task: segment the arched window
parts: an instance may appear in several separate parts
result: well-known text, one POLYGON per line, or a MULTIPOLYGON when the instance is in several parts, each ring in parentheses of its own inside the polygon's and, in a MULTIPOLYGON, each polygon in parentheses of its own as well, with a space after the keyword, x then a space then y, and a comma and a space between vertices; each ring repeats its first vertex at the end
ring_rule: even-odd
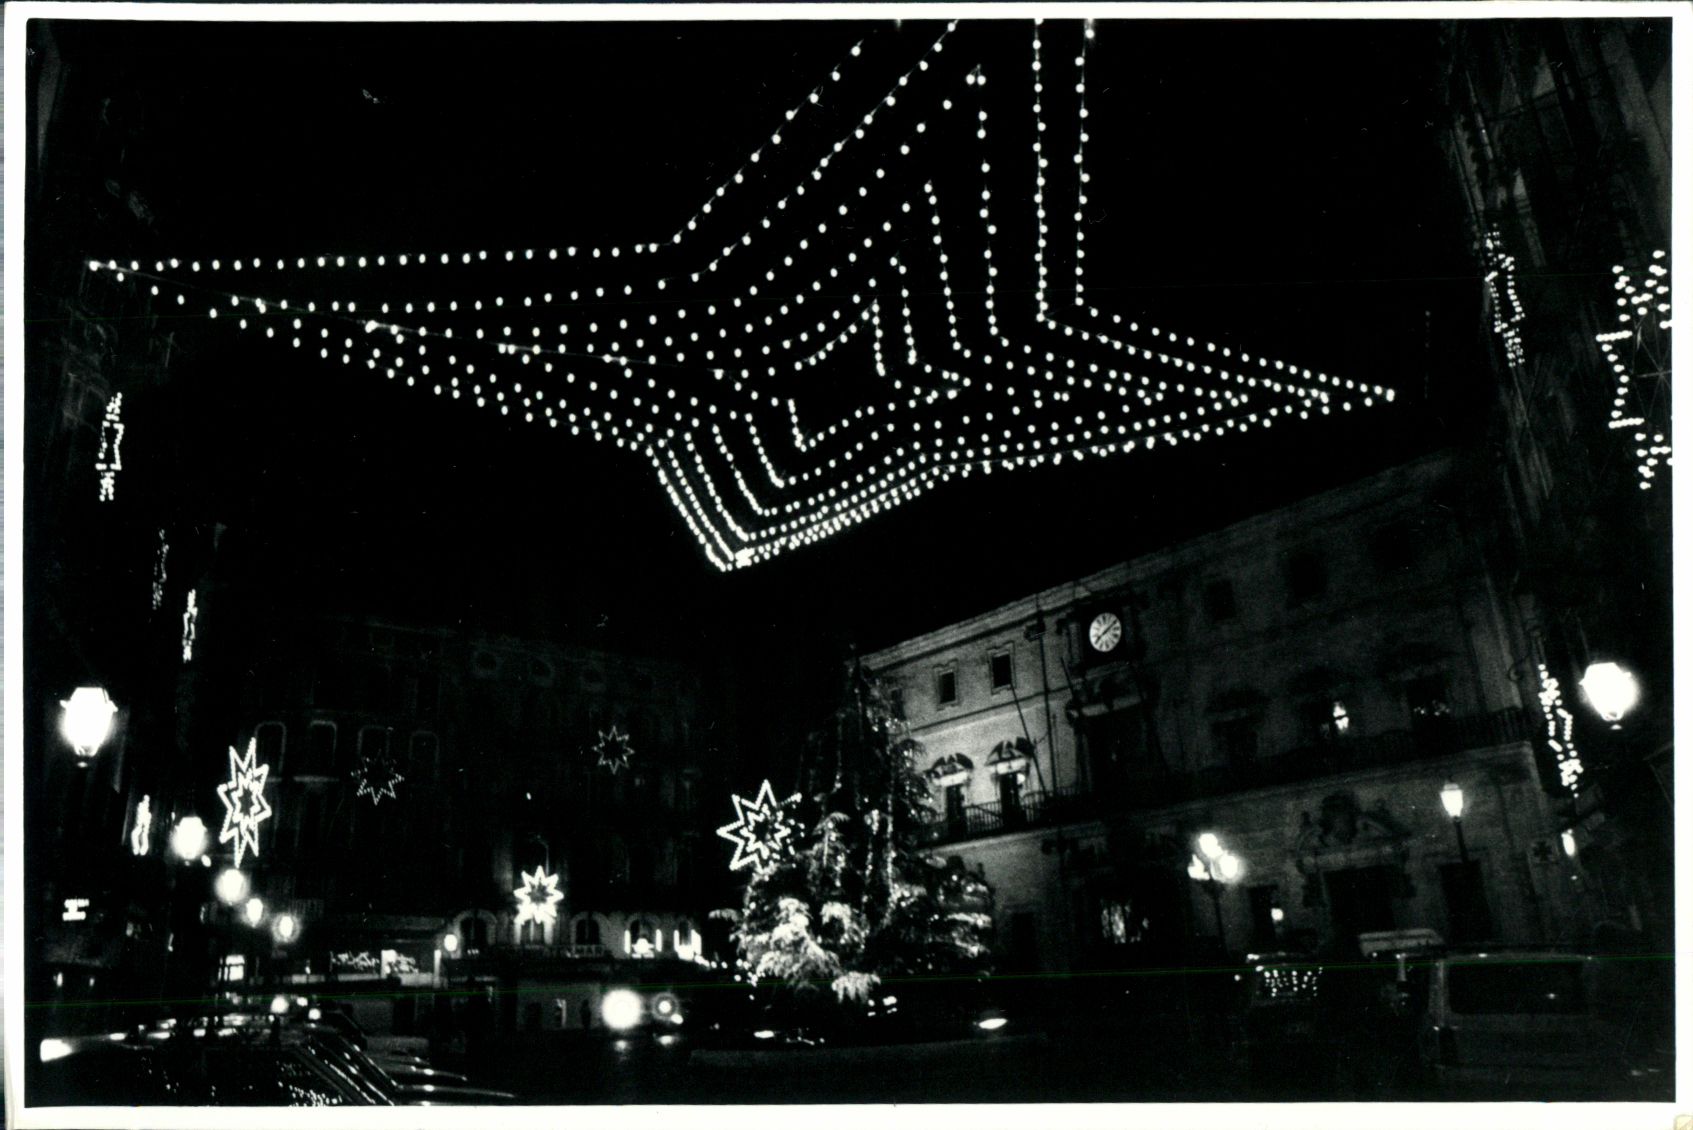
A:
POLYGON ((628 953, 636 958, 649 958, 655 955, 658 950, 660 941, 659 933, 651 922, 643 918, 635 918, 630 921, 627 930, 626 944, 628 953))
POLYGON ((677 958, 686 961, 694 960, 700 953, 700 939, 691 922, 685 919, 677 923, 674 939, 674 948, 677 958))
POLYGON ((574 926, 574 941, 575 945, 592 946, 598 946, 603 944, 599 924, 592 916, 585 916, 578 919, 574 926))

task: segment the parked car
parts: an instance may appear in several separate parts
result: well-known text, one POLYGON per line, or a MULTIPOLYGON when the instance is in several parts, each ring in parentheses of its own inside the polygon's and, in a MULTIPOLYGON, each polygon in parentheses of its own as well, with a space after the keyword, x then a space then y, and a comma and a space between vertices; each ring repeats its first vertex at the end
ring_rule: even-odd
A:
POLYGON ((1636 996, 1643 987, 1635 969, 1612 965, 1605 958, 1572 952, 1516 949, 1450 954, 1437 960, 1430 971, 1427 1006, 1419 1035, 1419 1051, 1442 1097, 1549 1099, 1638 1099, 1654 1081, 1650 1065, 1651 1042, 1641 1040, 1636 996))

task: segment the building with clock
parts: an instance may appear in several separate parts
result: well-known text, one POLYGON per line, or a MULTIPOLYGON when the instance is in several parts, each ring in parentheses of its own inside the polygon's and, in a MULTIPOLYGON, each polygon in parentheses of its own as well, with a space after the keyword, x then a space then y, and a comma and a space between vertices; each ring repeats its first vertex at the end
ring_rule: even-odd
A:
POLYGON ((879 650, 864 661, 898 687, 933 790, 935 852, 981 870, 996 893, 1000 969, 1012 972, 1107 968, 1299 946, 1345 952, 1368 932, 1426 927, 1453 941, 1569 941, 1604 912, 1603 860, 1572 857, 1563 820, 1582 778, 1577 747, 1558 758, 1546 741, 1538 671, 1492 569, 1495 535, 1460 455, 1441 452, 879 650))

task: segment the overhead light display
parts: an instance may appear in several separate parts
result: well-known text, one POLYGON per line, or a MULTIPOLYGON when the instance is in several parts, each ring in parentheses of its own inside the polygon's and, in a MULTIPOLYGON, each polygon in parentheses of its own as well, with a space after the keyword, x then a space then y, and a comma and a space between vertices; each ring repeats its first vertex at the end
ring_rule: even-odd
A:
POLYGON ((730 796, 737 816, 735 821, 716 830, 717 834, 735 845, 734 854, 729 865, 731 870, 739 870, 750 866, 762 868, 772 863, 788 850, 796 829, 784 810, 787 805, 796 804, 801 799, 797 794, 780 803, 775 797, 771 783, 765 780, 753 801, 736 795, 730 796))
POLYGON ((727 572, 818 542, 958 479, 1198 443, 1392 401, 1393 389, 1222 345, 1218 337, 1100 310, 1083 292, 1090 124, 1085 73, 1097 26, 1065 25, 1065 103, 1078 116, 1072 160, 1056 161, 1049 132, 1047 30, 1035 22, 1030 89, 1034 118, 1001 127, 987 94, 1003 80, 979 59, 949 48, 958 26, 952 22, 909 63, 880 60, 892 83, 869 88, 850 68, 872 49, 860 41, 697 206, 679 206, 663 237, 617 245, 450 248, 359 247, 88 262, 91 272, 144 292, 180 318, 198 315, 280 349, 392 385, 396 396, 449 400, 517 423, 614 447, 648 466, 710 563, 727 572), (1064 304, 1053 274, 1061 226, 1073 224, 1074 283, 1064 304), (994 203, 1023 200, 1033 178, 1033 216, 994 203), (822 106, 847 120, 829 133, 822 106))
POLYGON ((528 921, 549 925, 556 923, 557 915, 557 905, 563 898, 562 892, 558 890, 559 876, 555 874, 547 874, 543 868, 538 866, 532 874, 519 873, 523 884, 512 892, 516 901, 515 924, 520 926, 528 921))
POLYGON ((95 468, 98 478, 98 501, 112 501, 115 497, 115 486, 117 473, 122 470, 121 447, 125 429, 122 419, 123 393, 116 393, 108 400, 101 426, 95 468))
POLYGON ((1631 272, 1620 265, 1612 267, 1618 328, 1597 334, 1595 338, 1614 377, 1614 393, 1607 426, 1612 430, 1627 433, 1632 440, 1638 486, 1643 492, 1651 489, 1660 476, 1659 466, 1673 467, 1672 448, 1668 436, 1671 310, 1669 276, 1664 249, 1652 253, 1652 261, 1643 273, 1631 272))

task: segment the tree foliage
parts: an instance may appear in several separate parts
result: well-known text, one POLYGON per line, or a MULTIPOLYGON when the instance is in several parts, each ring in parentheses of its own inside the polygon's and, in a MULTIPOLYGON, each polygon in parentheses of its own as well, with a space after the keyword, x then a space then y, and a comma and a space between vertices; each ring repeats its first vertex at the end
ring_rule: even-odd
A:
POLYGON ((916 766, 923 747, 911 736, 898 705, 883 684, 857 666, 849 674, 841 704, 828 724, 814 735, 801 766, 805 792, 794 816, 802 822, 793 852, 752 874, 738 912, 728 912, 743 968, 755 983, 778 986, 799 1003, 862 1001, 887 977, 976 974, 988 968, 991 895, 984 881, 958 865, 946 866, 925 851, 925 832, 935 815, 926 783, 916 766))

